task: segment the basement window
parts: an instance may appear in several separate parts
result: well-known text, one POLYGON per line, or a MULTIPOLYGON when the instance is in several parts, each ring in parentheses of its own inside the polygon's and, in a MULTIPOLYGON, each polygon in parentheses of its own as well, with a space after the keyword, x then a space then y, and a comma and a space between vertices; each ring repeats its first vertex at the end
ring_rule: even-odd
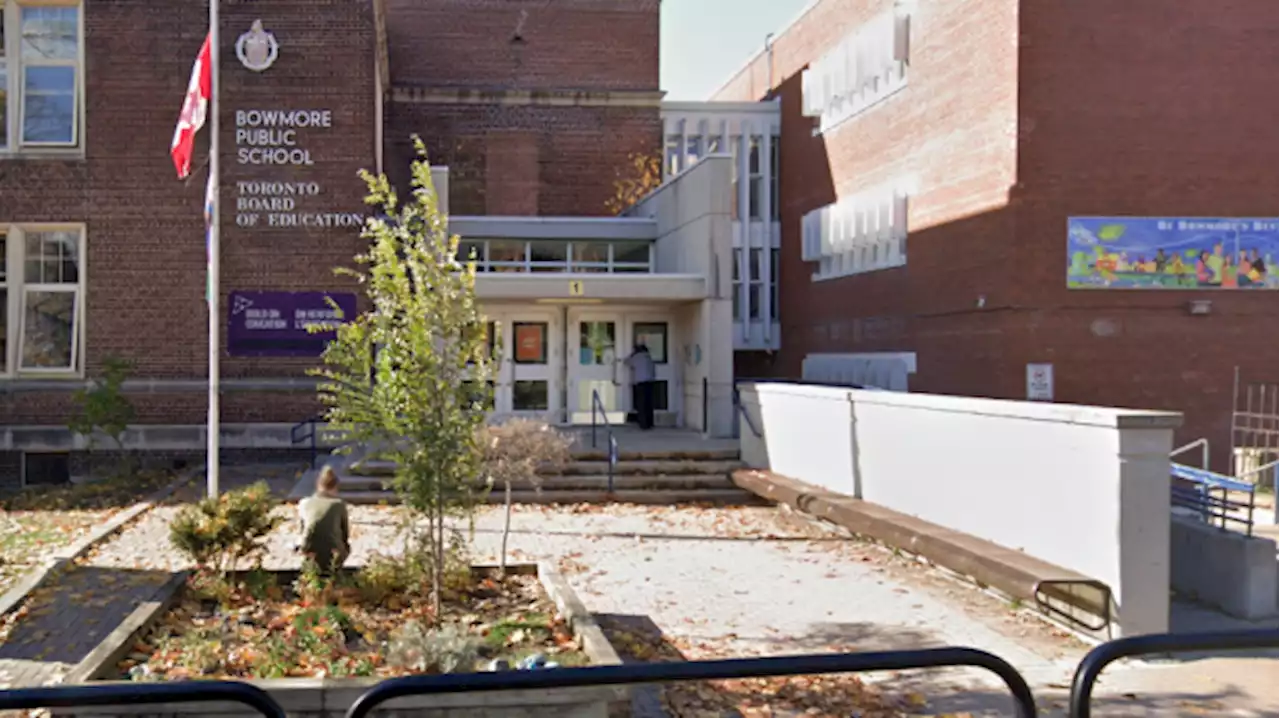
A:
POLYGON ((42 452, 38 453, 24 452, 22 464, 22 483, 23 487, 38 486, 54 486, 71 484, 70 470, 70 454, 66 452, 42 452))

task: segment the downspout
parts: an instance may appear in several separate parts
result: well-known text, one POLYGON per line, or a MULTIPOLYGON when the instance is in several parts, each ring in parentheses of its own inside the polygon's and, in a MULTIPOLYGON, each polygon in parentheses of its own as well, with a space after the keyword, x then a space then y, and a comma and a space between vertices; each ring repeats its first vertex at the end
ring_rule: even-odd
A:
POLYGON ((768 90, 766 94, 766 99, 771 99, 774 88, 774 78, 773 45, 772 40, 774 33, 770 32, 765 37, 765 44, 767 68, 767 74, 768 90))

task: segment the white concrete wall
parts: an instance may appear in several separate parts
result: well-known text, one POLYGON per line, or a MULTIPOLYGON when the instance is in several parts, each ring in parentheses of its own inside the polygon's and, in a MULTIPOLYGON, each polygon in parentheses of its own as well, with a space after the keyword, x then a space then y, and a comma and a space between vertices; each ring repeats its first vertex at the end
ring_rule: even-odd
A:
POLYGON ((1162 632, 1168 629, 1169 549, 1169 453, 1180 414, 921 394, 852 390, 789 384, 744 384, 741 388, 743 405, 762 436, 758 437, 745 425, 740 427, 744 461, 751 465, 858 498, 1005 546, 1107 583, 1115 594, 1119 627, 1123 633, 1162 632))
POLYGON ((731 288, 732 227, 730 209, 731 159, 723 154, 702 158, 679 176, 669 180, 630 209, 627 216, 653 218, 658 224, 658 235, 654 251, 655 273, 698 274, 706 278, 706 296, 701 301, 684 304, 679 310, 683 345, 671 348, 684 363, 684 401, 686 425, 719 437, 732 436, 734 417, 732 397, 733 375, 733 352, 731 288), (708 417, 702 417, 703 377, 707 385, 708 417))

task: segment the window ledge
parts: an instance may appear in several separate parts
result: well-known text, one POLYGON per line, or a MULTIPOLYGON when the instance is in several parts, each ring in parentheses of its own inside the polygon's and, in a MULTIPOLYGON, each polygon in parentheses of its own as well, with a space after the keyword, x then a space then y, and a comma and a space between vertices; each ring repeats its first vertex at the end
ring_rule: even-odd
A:
POLYGON ((816 282, 820 282, 880 272, 893 269, 902 268, 906 266, 906 262, 892 264, 871 268, 845 272, 835 272, 824 274, 815 271, 811 276, 811 281, 816 282))
POLYGON ((0 150, 0 161, 83 161, 87 158, 83 149, 68 149, 42 148, 40 149, 16 150, 0 150))

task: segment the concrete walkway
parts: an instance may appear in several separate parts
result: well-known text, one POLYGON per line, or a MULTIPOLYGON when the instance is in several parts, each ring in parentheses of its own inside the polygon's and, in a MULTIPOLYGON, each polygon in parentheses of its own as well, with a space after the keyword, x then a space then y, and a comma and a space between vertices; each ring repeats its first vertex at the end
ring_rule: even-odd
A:
MULTIPOLYGON (((714 509, 628 506, 552 507, 516 507, 509 553, 511 559, 543 559, 557 564, 591 611, 613 620, 645 623, 660 631, 663 641, 686 658, 700 658, 958 645, 985 649, 1010 661, 1031 683, 1047 715, 1060 715, 1072 669, 1089 647, 1005 603, 954 581, 935 570, 773 508, 714 509)), ((14 660, 36 660, 63 668, 83 652, 90 630, 109 631, 95 615, 117 615, 155 584, 142 578, 185 567, 185 562, 167 546, 168 522, 176 507, 158 507, 85 560, 82 570, 62 592, 36 604, 47 611, 16 627, 22 642, 4 646, 14 660), (32 639, 41 630, 51 630, 42 660, 32 639), (78 617, 66 612, 78 609, 99 612, 78 617), (52 630, 60 611, 63 627, 52 630)), ((1105 674, 1098 696, 1108 715, 1276 715, 1277 660, 1273 651, 1265 658, 1188 660, 1176 664, 1119 665, 1105 674)), ((1010 703, 993 678, 976 671, 960 669, 870 676, 887 693, 910 700, 915 715, 970 711, 974 715, 1009 715, 1010 703)), ((353 506, 353 563, 400 544, 395 509, 353 506)), ((472 544, 478 559, 494 559, 501 539, 502 510, 495 508, 479 512, 472 544)), ((289 526, 271 538, 270 567, 297 566, 289 526)), ((1186 625, 1205 622, 1205 616, 1190 612, 1186 625)), ((284 491, 292 475, 279 479, 284 491)))

